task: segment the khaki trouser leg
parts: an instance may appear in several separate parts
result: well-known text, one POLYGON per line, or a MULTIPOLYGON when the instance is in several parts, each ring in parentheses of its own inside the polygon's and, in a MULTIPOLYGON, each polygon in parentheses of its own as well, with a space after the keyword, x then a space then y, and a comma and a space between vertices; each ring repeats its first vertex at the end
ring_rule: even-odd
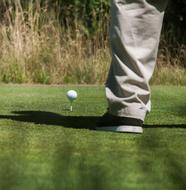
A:
POLYGON ((167 0, 112 0, 111 11, 112 16, 110 36, 112 52, 112 62, 106 84, 106 95, 109 105, 109 112, 114 115, 137 118, 144 120, 146 113, 151 111, 149 79, 151 79, 154 69, 156 61, 158 48, 164 13, 167 4, 167 0))

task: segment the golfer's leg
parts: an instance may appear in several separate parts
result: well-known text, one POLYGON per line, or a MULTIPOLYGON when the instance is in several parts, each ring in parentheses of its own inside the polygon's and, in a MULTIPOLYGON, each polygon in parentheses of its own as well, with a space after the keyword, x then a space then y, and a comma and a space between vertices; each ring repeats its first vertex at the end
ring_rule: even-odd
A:
POLYGON ((114 115, 136 118, 144 120, 146 113, 151 110, 149 80, 151 79, 155 66, 161 30, 165 7, 166 9, 167 0, 112 0, 111 11, 112 15, 111 26, 111 31, 110 35, 112 52, 112 62, 106 85, 106 94, 109 105, 109 112, 114 115))

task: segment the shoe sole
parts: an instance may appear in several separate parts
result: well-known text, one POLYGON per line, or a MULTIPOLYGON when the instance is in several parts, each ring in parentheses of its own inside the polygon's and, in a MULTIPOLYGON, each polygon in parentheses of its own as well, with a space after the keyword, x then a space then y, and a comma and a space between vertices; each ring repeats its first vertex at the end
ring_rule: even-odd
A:
POLYGON ((110 126, 100 127, 96 127, 96 130, 103 131, 117 132, 130 133, 143 133, 143 128, 139 126, 129 126, 123 125, 125 126, 110 126))

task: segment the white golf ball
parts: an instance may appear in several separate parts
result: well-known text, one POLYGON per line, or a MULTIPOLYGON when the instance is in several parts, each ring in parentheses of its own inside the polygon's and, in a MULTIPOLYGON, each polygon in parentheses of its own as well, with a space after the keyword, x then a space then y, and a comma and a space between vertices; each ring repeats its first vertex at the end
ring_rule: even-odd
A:
POLYGON ((67 92, 67 96, 70 101, 72 101, 76 99, 77 97, 77 92, 74 90, 70 90, 67 92))

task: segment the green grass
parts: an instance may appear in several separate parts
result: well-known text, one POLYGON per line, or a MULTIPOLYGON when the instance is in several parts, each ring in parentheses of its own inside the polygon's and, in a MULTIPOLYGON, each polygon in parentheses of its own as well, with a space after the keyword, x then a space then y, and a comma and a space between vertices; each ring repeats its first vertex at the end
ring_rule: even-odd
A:
POLYGON ((58 189, 83 190, 120 190, 134 189, 138 190, 165 189, 186 189, 186 100, 186 87, 164 86, 154 86, 152 89, 152 112, 147 118, 143 135, 125 134, 107 132, 99 132, 91 130, 99 118, 104 112, 107 106, 104 95, 104 90, 102 86, 26 86, 0 85, 0 189, 25 190, 41 189, 46 190, 58 189), (79 95, 78 99, 74 105, 74 112, 70 113, 68 110, 69 104, 66 98, 66 91, 72 88, 77 90, 79 95))

